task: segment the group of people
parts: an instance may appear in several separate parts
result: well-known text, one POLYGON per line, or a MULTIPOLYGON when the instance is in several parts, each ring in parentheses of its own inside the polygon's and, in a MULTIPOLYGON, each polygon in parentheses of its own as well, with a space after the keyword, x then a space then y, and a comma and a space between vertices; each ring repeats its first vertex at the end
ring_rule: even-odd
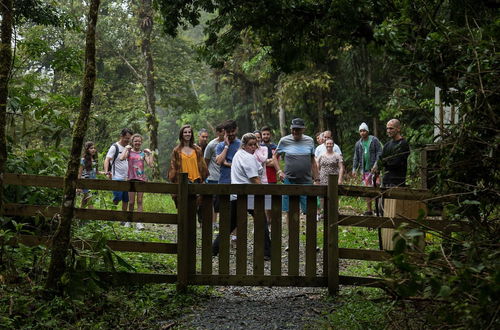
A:
MULTIPOLYGON (((332 140, 332 131, 317 133, 316 140, 319 146, 315 147, 313 139, 305 134, 305 121, 299 117, 291 121, 291 134, 281 138, 277 144, 272 142, 272 130, 267 126, 257 131, 246 133, 239 140, 237 122, 229 119, 215 128, 216 137, 208 142, 208 132, 205 128, 198 132, 198 139, 196 143, 193 128, 189 125, 182 126, 178 135, 179 142, 172 152, 167 176, 170 182, 176 183, 180 172, 187 172, 189 183, 232 184, 252 183, 263 184, 276 184, 279 180, 286 184, 328 184, 328 178, 330 174, 338 175, 338 183, 342 185, 345 169, 341 148, 332 140), (281 169, 280 158, 284 159, 284 170, 281 169)), ((399 120, 393 119, 386 124, 387 134, 391 139, 384 147, 375 136, 369 134, 368 124, 362 123, 359 127, 360 139, 355 143, 352 172, 355 178, 360 171, 363 184, 371 187, 377 184, 379 169, 384 168, 382 185, 386 187, 404 185, 409 151, 408 143, 401 135, 401 126, 399 120)), ((110 146, 104 162, 104 172, 98 171, 95 145, 91 142, 86 142, 81 163, 80 178, 95 178, 99 172, 114 180, 146 181, 145 166, 151 166, 153 160, 150 149, 142 149, 142 136, 134 133, 129 129, 123 129, 119 140, 110 146)), ((115 205, 122 201, 122 210, 133 211, 137 200, 137 210, 142 211, 142 193, 113 191, 115 205)), ((231 230, 236 230, 236 196, 231 196, 231 230)), ((214 195, 214 226, 219 210, 219 198, 214 195)), ((83 190, 82 207, 89 204, 90 194, 89 190, 83 190)), ((266 215, 269 215, 271 204, 270 196, 266 196, 265 203, 266 215)), ((306 197, 301 195, 300 202, 302 212, 306 212, 306 197)), ((282 210, 288 212, 288 196, 283 196, 282 210)), ((253 212, 253 199, 250 195, 248 199, 248 211, 253 212)), ((367 215, 373 214, 371 201, 367 199, 367 215)), ((218 254, 218 237, 214 243, 213 253, 218 254)), ((268 227, 264 226, 267 247, 269 237, 268 227)), ((138 223, 137 228, 142 229, 143 225, 138 223)), ((271 252, 266 248, 266 257, 271 252)))

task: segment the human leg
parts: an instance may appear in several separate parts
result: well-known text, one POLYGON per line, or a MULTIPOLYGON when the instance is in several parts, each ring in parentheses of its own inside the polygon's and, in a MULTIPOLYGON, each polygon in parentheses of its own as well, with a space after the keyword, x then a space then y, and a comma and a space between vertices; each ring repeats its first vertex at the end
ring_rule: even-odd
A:
MULTIPOLYGON (((237 225, 237 200, 234 200, 230 202, 230 223, 231 229, 230 227, 230 232, 232 232, 236 229, 237 225)), ((213 256, 217 256, 219 252, 220 242, 220 232, 215 239, 212 245, 212 254, 213 256)))
POLYGON ((129 196, 128 209, 130 212, 134 211, 135 204, 135 200, 136 194, 135 192, 129 192, 128 195, 129 196))

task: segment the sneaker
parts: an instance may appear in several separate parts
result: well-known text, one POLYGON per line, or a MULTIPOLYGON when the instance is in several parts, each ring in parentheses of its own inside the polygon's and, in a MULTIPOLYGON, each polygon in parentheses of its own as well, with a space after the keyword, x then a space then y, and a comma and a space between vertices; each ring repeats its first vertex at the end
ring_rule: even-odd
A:
POLYGON ((271 256, 267 255, 264 256, 264 261, 270 261, 271 260, 271 256))
POLYGON ((373 214, 373 212, 371 211, 367 211, 363 213, 363 215, 368 216, 372 216, 373 214))
POLYGON ((128 222, 121 222, 121 226, 122 225, 125 227, 129 228, 130 227, 130 223, 128 222))
POLYGON ((136 224, 136 229, 139 230, 144 230, 145 228, 144 224, 139 222, 137 223, 136 224))

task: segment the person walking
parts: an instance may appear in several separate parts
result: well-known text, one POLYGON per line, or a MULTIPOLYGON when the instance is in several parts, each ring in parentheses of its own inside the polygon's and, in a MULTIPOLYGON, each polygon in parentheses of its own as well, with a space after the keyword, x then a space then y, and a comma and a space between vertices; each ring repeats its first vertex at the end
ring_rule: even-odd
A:
POLYGON ((197 145, 201 148, 203 155, 207 146, 209 135, 207 129, 203 128, 199 130, 198 134, 198 138, 197 145))
MULTIPOLYGON (((304 134, 305 126, 304 120, 300 118, 294 118, 291 123, 291 134, 281 138, 277 146, 276 151, 273 156, 273 162, 280 179, 285 184, 298 184, 309 185, 314 183, 318 184, 320 180, 316 161, 314 155, 314 142, 312 138, 304 134), (285 170, 281 171, 278 156, 285 157, 285 170)), ((289 208, 289 196, 285 195, 283 198, 282 210, 287 212, 289 208)), ((306 196, 300 196, 300 204, 302 212, 306 213, 306 196)))
POLYGON ((261 130, 262 140, 260 144, 266 147, 268 151, 266 165, 265 169, 266 171, 267 180, 269 184, 277 184, 277 177, 276 170, 274 166, 273 155, 276 151, 277 145, 272 142, 271 139, 272 135, 271 130, 268 126, 264 126, 261 130))
POLYGON ((399 119, 390 119, 386 125, 386 130, 387 134, 390 138, 390 141, 385 144, 378 162, 377 167, 378 170, 383 170, 384 173, 382 181, 382 187, 404 187, 406 184, 407 162, 410 151, 409 145, 408 143, 401 134, 401 125, 399 119))
POLYGON ((234 156, 240 147, 241 141, 237 138, 238 128, 236 121, 232 120, 227 120, 224 124, 224 140, 217 145, 216 150, 216 161, 220 167, 220 171, 219 184, 226 184, 231 183, 231 172, 232 160, 234 156))
MULTIPOLYGON (((84 149, 80 164, 78 178, 89 179, 96 179, 98 174, 106 174, 103 172, 98 171, 98 166, 97 151, 95 145, 92 141, 87 141, 84 145, 84 149)), ((92 197, 92 194, 89 189, 79 189, 76 191, 82 193, 81 209, 86 207, 87 205, 89 209, 94 208, 91 201, 92 197)))
MULTIPOLYGON (((362 175, 361 179, 364 186, 373 187, 375 183, 374 181, 376 168, 377 163, 382 153, 382 145, 376 136, 369 135, 369 129, 367 124, 363 122, 359 127, 360 138, 356 143, 354 149, 352 175, 356 178, 358 171, 361 171, 362 175)), ((363 215, 373 215, 372 202, 372 198, 366 198, 367 210, 363 215)))
MULTIPOLYGON (((219 182, 220 174, 220 165, 216 161, 216 148, 219 143, 224 141, 224 129, 222 124, 216 125, 215 132, 217 137, 210 141, 207 146, 205 150, 204 155, 205 161, 208 166, 208 170, 209 174, 206 182, 210 184, 216 184, 219 182)), ((213 225, 217 230, 217 219, 219 211, 220 200, 218 195, 214 195, 213 208, 213 225)))
MULTIPOLYGON (((344 169, 344 165, 342 156, 334 151, 334 141, 330 138, 325 141, 326 152, 321 155, 318 160, 318 164, 320 183, 322 185, 328 185, 328 179, 329 175, 338 175, 338 184, 342 184, 343 180, 344 169)), ((318 220, 323 219, 323 212, 324 200, 322 197, 320 200, 320 206, 318 210, 318 220)))
MULTIPOLYGON (((127 177, 128 181, 142 182, 146 182, 147 178, 145 172, 145 165, 152 166, 153 164, 153 159, 151 155, 151 151, 148 149, 141 150, 143 138, 140 134, 134 134, 130 140, 130 145, 126 146, 125 150, 122 154, 121 159, 123 160, 127 159, 128 163, 128 175, 127 177)), ((143 212, 143 192, 129 192, 129 206, 128 210, 131 212, 134 211, 135 203, 137 199, 137 212, 143 212)), ((144 230, 144 225, 139 222, 135 224, 138 230, 144 230)))
MULTIPOLYGON (((326 152, 326 147, 325 143, 328 139, 332 139, 333 140, 332 136, 332 132, 329 130, 322 132, 322 143, 316 147, 315 152, 315 156, 317 161, 319 157, 326 152)), ((341 149, 338 145, 334 143, 334 151, 339 154, 342 155, 341 149)))
MULTIPOLYGON (((128 162, 126 159, 122 160, 121 156, 129 142, 133 132, 129 128, 124 128, 120 134, 120 140, 112 144, 107 152, 104 164, 104 172, 108 178, 117 181, 126 181, 128 176, 128 162)), ((122 204, 122 211, 127 211, 128 207, 129 197, 127 191, 113 191, 113 202, 116 206, 121 200, 122 204)))
MULTIPOLYGON (((261 180, 264 170, 262 166, 254 155, 255 151, 258 147, 258 143, 256 137, 253 133, 245 133, 241 140, 241 148, 237 151, 232 159, 231 178, 232 184, 262 184, 261 180)), ((243 211, 237 209, 237 195, 231 195, 230 200, 230 213, 231 231, 235 230, 237 226, 237 212, 243 211)), ((270 260, 271 254, 270 247, 271 243, 268 226, 264 225, 264 260, 270 260)), ((247 204, 247 210, 249 214, 254 215, 254 196, 249 194, 247 204)), ((213 256, 217 256, 219 252, 220 233, 214 241, 212 247, 212 252, 213 256)), ((254 219, 254 221, 265 221, 265 219, 254 219)), ((266 205, 266 208, 270 208, 270 205, 266 205)))

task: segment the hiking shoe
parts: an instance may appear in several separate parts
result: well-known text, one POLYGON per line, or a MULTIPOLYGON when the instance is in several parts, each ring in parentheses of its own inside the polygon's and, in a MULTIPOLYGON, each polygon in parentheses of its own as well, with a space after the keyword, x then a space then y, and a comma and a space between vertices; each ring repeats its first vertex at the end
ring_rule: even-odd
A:
POLYGON ((129 222, 121 222, 121 226, 122 225, 125 227, 129 228, 131 226, 129 222))
POLYGON ((145 227, 143 223, 138 222, 137 224, 136 222, 136 229, 141 231, 145 229, 145 227))
POLYGON ((363 213, 363 215, 368 216, 372 216, 373 214, 373 212, 371 211, 367 211, 363 213))
POLYGON ((264 261, 270 261, 271 260, 271 256, 267 255, 264 256, 264 261))

